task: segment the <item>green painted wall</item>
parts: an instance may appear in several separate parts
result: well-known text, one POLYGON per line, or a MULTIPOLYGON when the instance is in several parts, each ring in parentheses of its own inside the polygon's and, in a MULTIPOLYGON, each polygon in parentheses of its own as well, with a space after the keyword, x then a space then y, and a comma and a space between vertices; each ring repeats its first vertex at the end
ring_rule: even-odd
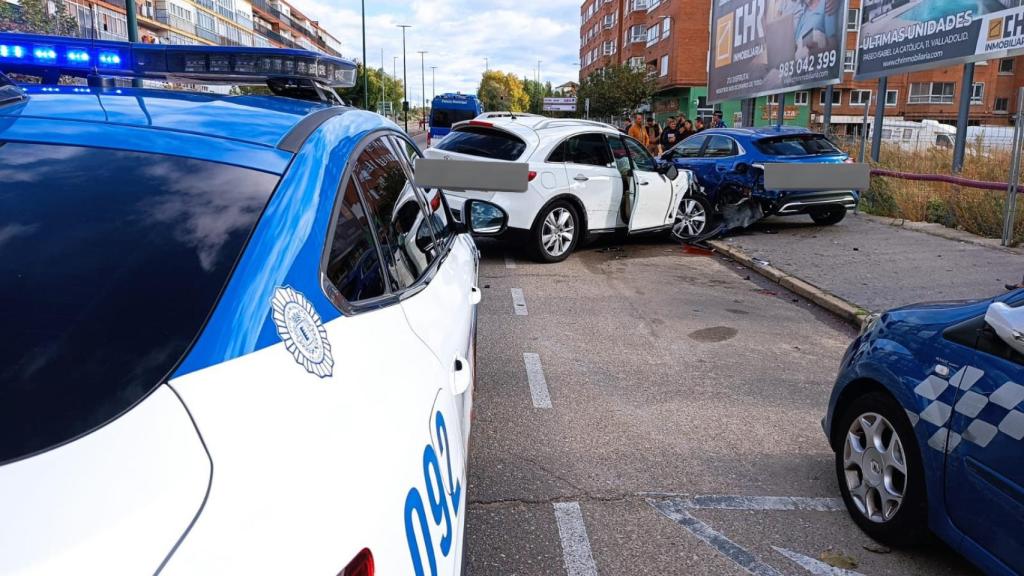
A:
MULTIPOLYGON (((698 116, 697 103, 699 98, 707 95, 707 87, 680 88, 675 91, 655 96, 655 104, 654 109, 659 111, 654 114, 659 123, 666 123, 668 116, 678 116, 683 113, 687 118, 694 119, 698 116), (671 106, 672 111, 661 111, 663 106, 671 106)), ((792 126, 808 127, 810 123, 810 105, 794 105, 794 95, 791 93, 786 95, 787 109, 796 110, 796 116, 785 119, 785 124, 792 126)), ((769 118, 765 118, 765 110, 768 105, 767 97, 757 98, 755 107, 754 120, 755 126, 771 126, 776 124, 774 106, 769 114, 769 118)), ((726 123, 733 127, 736 115, 741 112, 741 101, 726 101, 720 105, 726 123)))

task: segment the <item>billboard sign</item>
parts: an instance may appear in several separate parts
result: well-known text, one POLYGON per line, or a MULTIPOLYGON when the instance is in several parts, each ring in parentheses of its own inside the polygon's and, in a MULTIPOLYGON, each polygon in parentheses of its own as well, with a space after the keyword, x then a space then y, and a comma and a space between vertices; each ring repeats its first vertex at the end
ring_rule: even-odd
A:
POLYGON ((924 0, 864 0, 862 9, 858 53, 857 79, 869 79, 917 70, 1024 54, 1024 6, 1017 6, 1019 0, 944 1, 924 0))
POLYGON ((847 0, 713 0, 708 88, 711 103, 748 98, 834 84, 841 82, 846 33, 847 0))
POLYGON ((546 97, 544 100, 542 109, 545 111, 560 111, 575 112, 577 105, 577 98, 573 97, 546 97))

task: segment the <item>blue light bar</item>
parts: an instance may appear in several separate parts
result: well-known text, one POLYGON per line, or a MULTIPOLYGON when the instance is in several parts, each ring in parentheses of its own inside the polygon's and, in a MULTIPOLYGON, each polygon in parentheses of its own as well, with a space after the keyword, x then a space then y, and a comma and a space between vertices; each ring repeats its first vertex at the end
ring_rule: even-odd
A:
POLYGON ((352 61, 304 50, 243 47, 162 45, 84 39, 28 34, 0 33, 0 71, 37 75, 47 72, 76 76, 100 75, 141 78, 182 80, 199 84, 262 84, 271 78, 292 78, 313 80, 328 86, 352 87, 356 80, 356 65, 352 61))

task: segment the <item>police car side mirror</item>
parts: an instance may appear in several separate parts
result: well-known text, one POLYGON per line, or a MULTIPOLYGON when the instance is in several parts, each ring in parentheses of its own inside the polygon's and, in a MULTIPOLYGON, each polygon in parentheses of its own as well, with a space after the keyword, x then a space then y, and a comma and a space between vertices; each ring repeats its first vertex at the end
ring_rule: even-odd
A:
POLYGON ((1024 307, 1014 308, 1000 302, 995 302, 988 308, 985 318, 986 323, 992 328, 996 335, 1014 350, 1024 355, 1024 307))
POLYGON ((501 207, 486 201, 471 199, 465 202, 463 209, 464 218, 469 232, 478 236, 497 236, 504 232, 507 227, 508 215, 501 207))

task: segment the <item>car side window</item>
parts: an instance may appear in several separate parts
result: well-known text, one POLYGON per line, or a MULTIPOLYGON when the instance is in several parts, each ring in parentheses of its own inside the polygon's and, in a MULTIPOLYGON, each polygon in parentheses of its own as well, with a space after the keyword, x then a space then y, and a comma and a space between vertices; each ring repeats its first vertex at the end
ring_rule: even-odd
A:
POLYGON ((348 302, 357 302, 378 297, 387 294, 383 270, 368 215, 361 201, 359 191, 353 174, 340 191, 336 209, 337 214, 330 237, 330 244, 325 265, 325 274, 333 289, 348 302))
POLYGON ((414 186, 413 167, 417 158, 422 157, 411 143, 401 137, 393 137, 392 142, 402 157, 403 164, 411 181, 428 216, 428 221, 437 242, 434 252, 435 257, 441 256, 448 247, 456 234, 445 201, 443 191, 439 189, 424 189, 414 186))
POLYGON ((547 161, 549 163, 562 163, 566 162, 566 153, 567 141, 563 141, 557 145, 549 155, 547 161))
POLYGON ((565 161, 570 163, 606 167, 612 166, 612 158, 603 134, 590 133, 592 134, 582 134, 571 137, 565 142, 565 161))
POLYGON ((607 140, 615 166, 623 177, 627 177, 631 174, 633 167, 628 151, 621 137, 617 136, 609 136, 607 140))
POLYGON ((378 239, 391 289, 396 292, 411 287, 427 271, 437 254, 433 232, 405 166, 388 142, 387 137, 383 136, 370 142, 359 155, 354 170, 354 175, 378 239))
POLYGON ((712 158, 721 157, 728 157, 738 155, 738 147, 733 139, 723 136, 716 135, 711 136, 703 156, 712 158))
POLYGON ((638 170, 650 172, 656 171, 657 165, 653 158, 641 144, 628 137, 623 139, 629 152, 634 164, 638 170))
POLYGON ((700 156, 700 153, 708 137, 700 134, 687 139, 678 145, 673 150, 675 156, 685 158, 695 158, 700 156))

